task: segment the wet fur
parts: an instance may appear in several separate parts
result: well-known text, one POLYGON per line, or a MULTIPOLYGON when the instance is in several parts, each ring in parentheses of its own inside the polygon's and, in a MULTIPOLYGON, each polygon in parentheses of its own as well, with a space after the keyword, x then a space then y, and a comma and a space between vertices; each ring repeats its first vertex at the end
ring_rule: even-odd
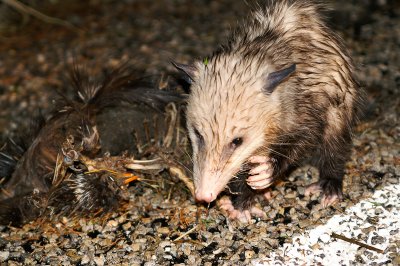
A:
MULTIPOLYGON (((326 196, 341 196, 345 164, 350 156, 352 128, 357 119, 362 100, 361 91, 355 77, 353 63, 339 36, 327 27, 322 14, 328 9, 318 1, 304 0, 269 1, 266 7, 258 7, 246 22, 235 31, 227 44, 223 46, 208 58, 207 63, 197 62, 186 69, 192 82, 192 91, 189 97, 187 112, 188 128, 194 149, 194 181, 198 188, 200 183, 214 182, 218 183, 223 174, 214 177, 212 173, 229 172, 226 168, 234 169, 247 162, 243 159, 237 161, 226 159, 223 151, 230 141, 225 136, 232 137, 233 127, 250 127, 258 130, 262 126, 263 136, 263 145, 251 150, 251 154, 266 155, 274 159, 274 178, 283 178, 289 170, 301 163, 304 158, 313 157, 320 174, 319 184, 326 196), (287 67, 296 64, 296 71, 274 89, 272 93, 262 92, 262 81, 267 82, 267 74, 287 67), (204 148, 200 148, 196 129, 204 139, 204 148)), ((236 183, 231 174, 230 181, 231 190, 239 189, 241 196, 235 195, 234 206, 240 209, 248 208, 256 192, 250 189, 244 181, 236 183)), ((232 152, 229 156, 239 156, 232 152)))
POLYGON ((71 81, 75 95, 71 98, 62 93, 53 112, 34 127, 38 129, 29 136, 23 136, 20 143, 10 139, 0 150, 0 177, 4 178, 0 188, 0 224, 11 224, 15 226, 21 225, 45 213, 67 215, 81 213, 85 215, 101 210, 106 211, 112 209, 118 205, 119 200, 124 198, 123 194, 118 185, 109 176, 102 173, 97 174, 83 175, 84 169, 80 172, 69 170, 64 180, 53 180, 57 157, 65 141, 72 136, 75 149, 81 153, 92 158, 99 154, 101 145, 96 123, 96 116, 105 108, 127 102, 138 105, 145 104, 161 112, 169 102, 181 100, 181 96, 174 92, 160 90, 150 83, 138 78, 138 72, 127 65, 123 65, 114 70, 102 80, 92 79, 84 69, 74 66, 70 73, 71 81))

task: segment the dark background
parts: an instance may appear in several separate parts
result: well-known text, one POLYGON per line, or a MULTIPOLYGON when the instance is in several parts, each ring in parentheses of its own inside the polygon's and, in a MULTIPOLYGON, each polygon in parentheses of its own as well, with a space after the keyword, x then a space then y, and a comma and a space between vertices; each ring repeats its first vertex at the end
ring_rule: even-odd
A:
MULTIPOLYGON (((174 60, 185 63, 208 54, 224 41, 233 27, 245 17, 254 1, 229 1, 171 0, 151 1, 141 0, 107 1, 94 0, 88 1, 24 1, 31 7, 49 16, 63 20, 64 24, 69 23, 75 26, 61 25, 36 18, 5 3, 0 3, 0 131, 1 139, 27 124, 28 119, 39 107, 45 111, 50 107, 55 88, 67 87, 66 77, 68 68, 74 60, 79 64, 84 64, 92 73, 97 75, 114 67, 122 61, 131 60, 136 67, 158 79, 166 80, 169 73, 174 70, 169 60, 174 60)), ((328 14, 330 24, 341 33, 355 58, 361 82, 368 91, 370 100, 374 106, 368 112, 376 113, 398 102, 392 102, 399 94, 398 89, 400 81, 399 66, 399 14, 400 2, 393 0, 361 0, 357 1, 333 1, 334 10, 328 14), (379 107, 377 101, 385 103, 379 107)))

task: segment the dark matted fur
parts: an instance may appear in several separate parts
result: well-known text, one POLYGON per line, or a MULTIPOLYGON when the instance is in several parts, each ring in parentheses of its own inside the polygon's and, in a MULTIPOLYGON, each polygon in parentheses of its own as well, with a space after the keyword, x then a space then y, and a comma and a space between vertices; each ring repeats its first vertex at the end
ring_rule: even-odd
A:
POLYGON ((30 142, 25 148, 11 140, 0 151, 0 177, 7 181, 2 185, 0 193, 0 224, 20 225, 37 217, 42 214, 48 209, 52 214, 61 213, 67 215, 80 211, 85 213, 111 209, 116 206, 123 193, 119 189, 112 178, 103 173, 83 175, 84 169, 68 170, 64 180, 54 180, 54 170, 56 165, 57 155, 62 154, 63 143, 68 139, 73 141, 74 150, 92 158, 99 154, 101 145, 96 123, 96 115, 105 108, 125 102, 147 105, 157 110, 163 110, 168 103, 179 101, 182 97, 175 92, 160 90, 153 85, 138 78, 137 72, 128 65, 124 65, 114 70, 101 81, 92 78, 81 68, 74 66, 70 74, 76 98, 71 99, 62 94, 53 113, 42 123, 30 142))

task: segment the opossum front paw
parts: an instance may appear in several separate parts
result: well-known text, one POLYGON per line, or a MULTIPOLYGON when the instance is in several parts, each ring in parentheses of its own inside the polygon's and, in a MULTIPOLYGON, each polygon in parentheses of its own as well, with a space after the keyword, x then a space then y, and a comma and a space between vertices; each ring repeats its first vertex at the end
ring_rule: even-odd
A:
POLYGON ((266 215, 264 211, 263 211, 259 208, 254 206, 249 209, 241 210, 235 209, 231 200, 227 197, 223 197, 218 201, 218 205, 220 209, 226 211, 228 215, 228 218, 233 219, 235 219, 242 223, 250 223, 252 215, 257 217, 264 218, 266 217, 266 215))
POLYGON ((319 181, 308 186, 305 191, 305 196, 310 196, 310 194, 314 194, 318 192, 322 192, 322 194, 321 203, 324 208, 332 205, 342 200, 343 198, 343 193, 341 188, 342 186, 341 181, 334 179, 323 179, 319 181))
POLYGON ((272 177, 273 173, 273 166, 270 158, 269 158, 265 156, 253 156, 249 158, 249 162, 254 164, 258 164, 256 167, 252 168, 249 172, 250 176, 246 179, 247 183, 251 188, 255 190, 259 190, 264 189, 270 186, 271 186, 274 181, 274 178, 272 177))

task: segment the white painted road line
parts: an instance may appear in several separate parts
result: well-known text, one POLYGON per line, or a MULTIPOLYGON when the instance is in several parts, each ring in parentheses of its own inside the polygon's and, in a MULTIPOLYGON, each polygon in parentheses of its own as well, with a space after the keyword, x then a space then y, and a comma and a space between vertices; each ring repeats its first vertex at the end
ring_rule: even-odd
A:
POLYGON ((382 263, 391 261, 396 255, 400 254, 400 248, 396 247, 395 242, 400 240, 400 184, 393 184, 385 187, 381 190, 376 191, 371 198, 361 201, 347 210, 344 214, 334 216, 326 223, 306 232, 299 236, 295 236, 292 243, 286 243, 280 248, 272 253, 269 258, 255 260, 251 263, 258 266, 265 265, 314 265, 319 263, 323 265, 340 265, 382 263), (384 251, 383 254, 363 248, 361 253, 360 246, 338 239, 331 237, 332 233, 340 234, 348 238, 354 239, 384 251))

